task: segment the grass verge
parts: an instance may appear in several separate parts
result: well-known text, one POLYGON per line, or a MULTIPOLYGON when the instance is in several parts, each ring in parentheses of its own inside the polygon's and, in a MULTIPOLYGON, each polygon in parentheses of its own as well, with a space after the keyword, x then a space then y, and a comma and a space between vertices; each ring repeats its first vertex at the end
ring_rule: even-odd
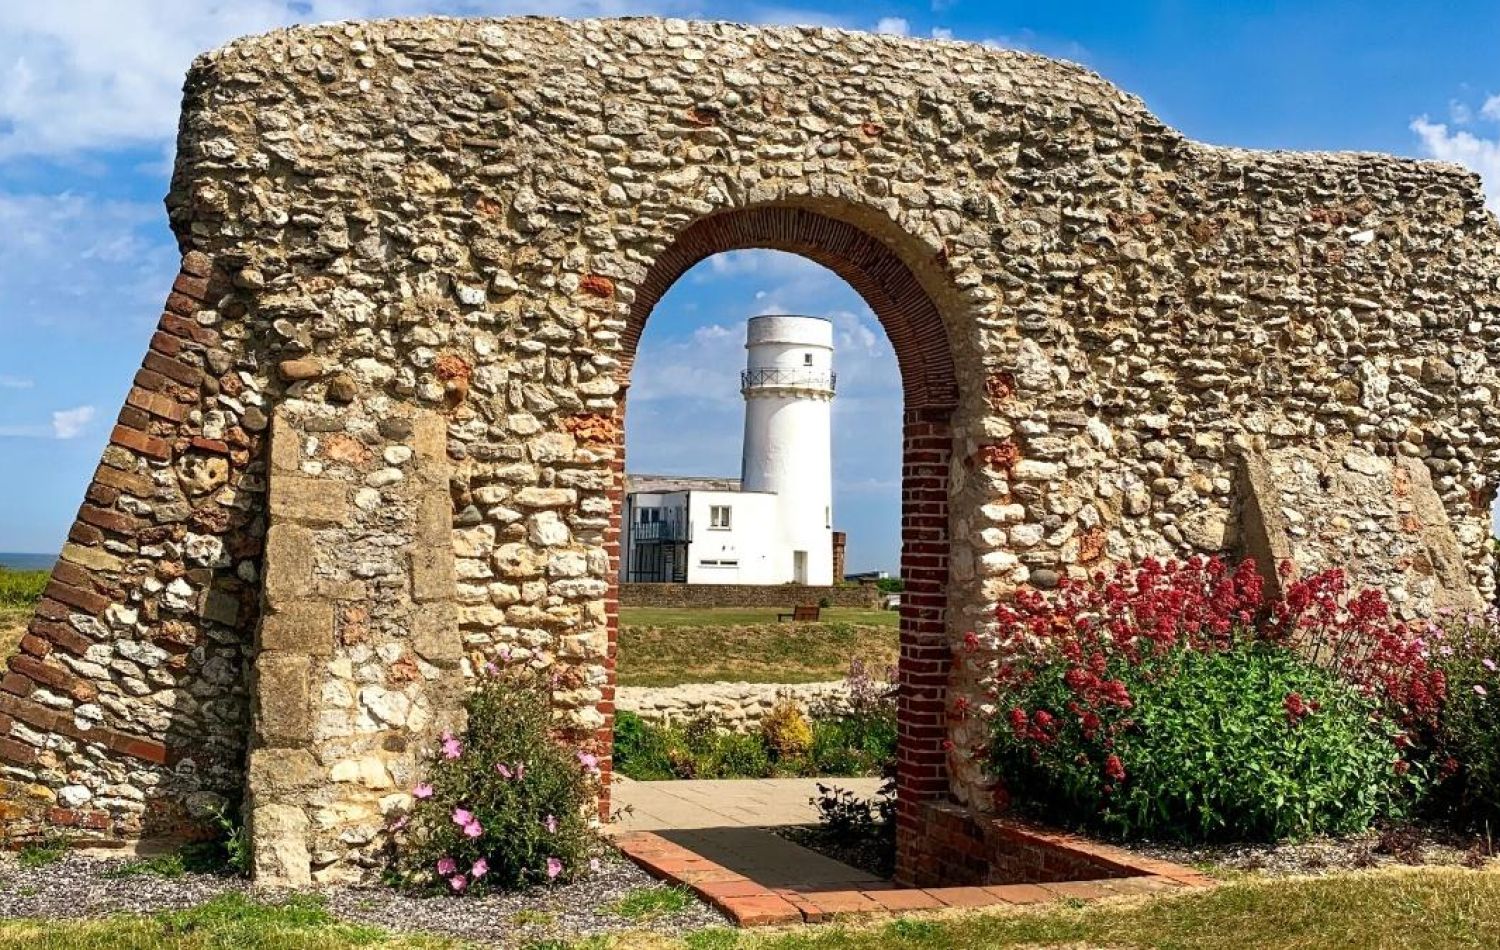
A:
POLYGON ((897 659, 898 637, 894 613, 875 611, 824 611, 830 622, 794 624, 774 622, 774 610, 768 623, 755 611, 680 611, 659 623, 666 611, 641 608, 623 610, 619 637, 618 684, 653 687, 722 681, 773 683, 801 683, 841 679, 847 674, 851 658, 863 658, 877 674, 897 659), (724 614, 712 623, 699 623, 705 615, 724 614), (880 622, 864 622, 871 616, 880 622))
POLYGON ((0 606, 0 665, 15 653, 32 613, 33 608, 29 606, 21 607, 10 607, 0 606))
POLYGON ((723 930, 702 931, 672 945, 627 935, 614 939, 617 950, 674 946, 695 950, 977 950, 1018 947, 1171 948, 1175 950, 1307 950, 1435 950, 1500 946, 1500 871, 1474 872, 1452 868, 1366 872, 1313 879, 1241 879, 1208 892, 1136 902, 1057 907, 1035 912, 970 913, 901 918, 868 926, 826 926, 765 935, 723 930))
POLYGON ((317 896, 298 895, 280 902, 264 902, 236 893, 221 895, 190 910, 149 915, 123 915, 97 920, 0 920, 0 949, 13 950, 67 947, 71 950, 242 950, 343 950, 350 948, 379 948, 385 950, 455 950, 461 943, 437 937, 396 935, 374 927, 344 923, 334 919, 317 896))

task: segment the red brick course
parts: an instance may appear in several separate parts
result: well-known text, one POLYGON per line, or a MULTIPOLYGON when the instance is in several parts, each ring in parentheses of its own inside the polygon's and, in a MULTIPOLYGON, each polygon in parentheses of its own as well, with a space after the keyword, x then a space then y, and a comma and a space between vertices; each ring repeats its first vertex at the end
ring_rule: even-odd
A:
POLYGON ((995 885, 953 884, 919 888, 862 883, 821 887, 768 887, 651 832, 626 833, 614 839, 614 844, 627 857, 655 877, 688 888, 742 927, 824 922, 841 916, 901 913, 945 909, 1027 905, 1150 894, 1190 887, 1213 886, 1213 881, 1187 868, 1137 857, 1121 850, 1048 831, 1007 824, 1007 832, 1016 840, 1026 840, 1043 853, 1054 847, 1065 853, 1063 863, 1073 861, 1084 851, 1119 871, 1119 877, 995 885))

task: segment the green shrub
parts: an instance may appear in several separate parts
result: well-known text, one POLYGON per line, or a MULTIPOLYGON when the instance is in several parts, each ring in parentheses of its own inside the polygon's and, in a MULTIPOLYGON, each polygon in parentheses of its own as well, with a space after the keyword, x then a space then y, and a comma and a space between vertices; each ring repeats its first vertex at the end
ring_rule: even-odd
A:
POLYGON ((1460 822, 1500 830, 1500 628, 1492 617, 1453 626, 1447 631, 1439 662, 1447 678, 1448 696, 1441 720, 1440 739, 1451 776, 1444 785, 1442 799, 1460 822))
POLYGON ((728 730, 714 717, 700 717, 683 725, 670 727, 647 723, 635 714, 621 711, 615 715, 614 769, 633 780, 760 778, 786 775, 809 776, 846 776, 880 774, 887 763, 895 758, 895 717, 861 716, 848 713, 802 725, 810 730, 810 741, 805 751, 793 746, 787 754, 774 747, 764 731, 742 734, 728 730))
POLYGON ((34 606, 40 598, 49 578, 49 571, 13 571, 0 566, 0 607, 24 608, 34 606))
POLYGON ((848 715, 830 719, 815 720, 812 725, 812 741, 809 755, 815 774, 831 776, 847 775, 852 776, 879 774, 886 763, 895 759, 897 736, 895 718, 848 715))
POLYGON ((575 879, 586 872, 599 845, 587 819, 594 800, 596 768, 587 753, 562 747, 553 737, 552 701, 548 691, 533 675, 511 672, 485 678, 467 699, 468 726, 462 739, 446 734, 429 767, 427 778, 412 791, 415 798, 397 869, 397 879, 414 888, 480 892, 575 879))
POLYGON ((1047 718, 1050 741, 1021 736, 1014 720, 997 719, 990 764, 1029 809, 1052 821, 1084 824, 1121 836, 1187 840, 1262 840, 1363 830, 1376 818, 1400 812, 1405 781, 1393 767, 1395 728, 1377 717, 1375 704, 1331 673, 1284 648, 1243 645, 1212 655, 1182 649, 1145 665, 1113 664, 1108 672, 1129 690, 1131 724, 1117 733, 1107 769, 1101 770, 1088 754, 1096 745, 1075 716, 1066 714, 1071 694, 1060 676, 1037 677, 1017 704, 1047 718))
POLYGON ((657 781, 677 778, 671 761, 669 735, 666 730, 647 723, 636 714, 628 711, 617 711, 615 715, 613 742, 613 767, 623 775, 637 781, 657 781))

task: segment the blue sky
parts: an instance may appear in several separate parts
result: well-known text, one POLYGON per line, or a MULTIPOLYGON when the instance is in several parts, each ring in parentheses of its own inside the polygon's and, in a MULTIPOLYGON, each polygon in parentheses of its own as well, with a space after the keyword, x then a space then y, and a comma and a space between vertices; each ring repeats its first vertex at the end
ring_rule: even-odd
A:
MULTIPOLYGON (((163 210, 182 76, 193 55, 239 35, 292 23, 420 13, 602 15, 650 14, 837 26, 1018 47, 1082 62, 1144 100, 1157 115, 1199 141, 1251 147, 1374 150, 1463 162, 1484 175, 1492 207, 1500 207, 1500 5, 1489 2, 987 2, 980 0, 742 3, 695 0, 551 0, 547 3, 411 0, 20 0, 0 3, 0 551, 54 551, 59 547, 172 281, 177 256, 163 210)), ((816 266, 783 255, 751 252, 704 262, 673 288, 648 327, 634 381, 628 436, 632 469, 732 474, 738 467, 740 412, 734 377, 743 358, 740 324, 750 314, 782 308, 831 316, 838 329, 841 390, 835 417, 836 520, 851 533, 851 568, 895 567, 898 404, 894 363, 877 324, 847 286, 816 266)))

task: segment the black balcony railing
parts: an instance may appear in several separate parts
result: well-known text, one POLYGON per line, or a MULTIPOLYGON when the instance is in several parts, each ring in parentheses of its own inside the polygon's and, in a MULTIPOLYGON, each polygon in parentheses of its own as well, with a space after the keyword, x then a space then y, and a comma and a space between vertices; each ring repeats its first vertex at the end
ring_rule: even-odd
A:
POLYGON ((742 392, 754 388, 783 388, 806 389, 834 392, 836 385, 836 374, 832 371, 811 370, 799 368, 760 368, 743 370, 741 374, 742 392))
POLYGON ((674 518, 660 521, 638 522, 632 524, 630 534, 635 542, 687 542, 690 537, 689 525, 683 520, 674 518))

